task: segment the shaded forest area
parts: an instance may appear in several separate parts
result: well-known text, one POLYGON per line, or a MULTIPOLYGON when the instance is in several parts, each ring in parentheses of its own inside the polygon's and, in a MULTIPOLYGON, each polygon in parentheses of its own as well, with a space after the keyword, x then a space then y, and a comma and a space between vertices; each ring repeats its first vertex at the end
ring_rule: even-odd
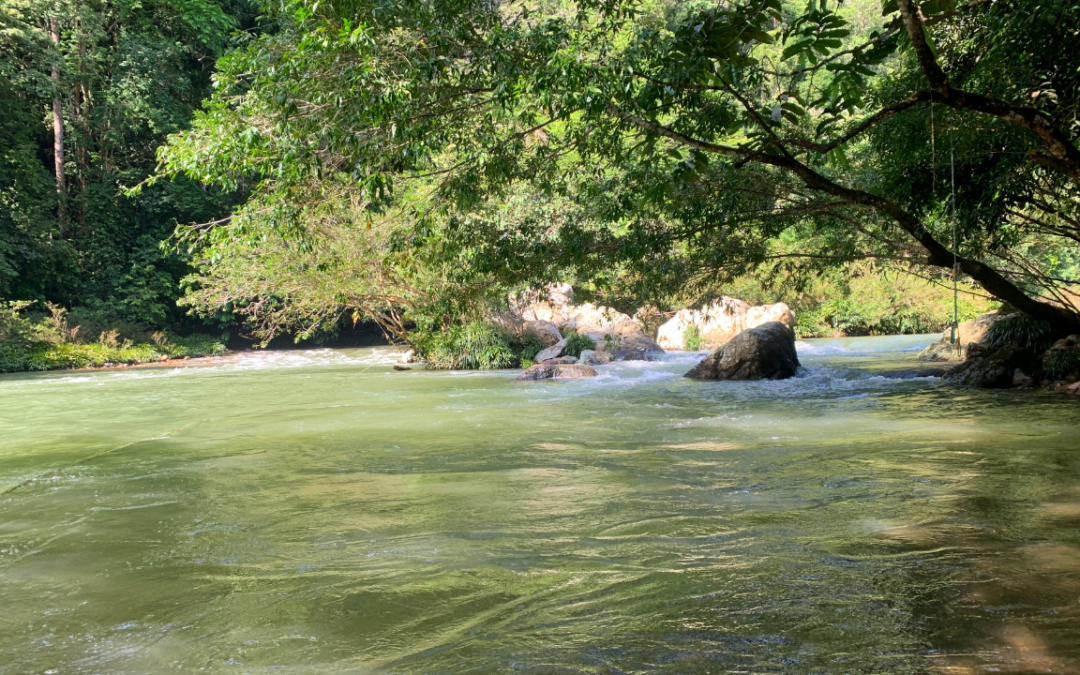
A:
POLYGON ((193 111, 210 92, 216 59, 257 28, 258 7, 248 0, 3 0, 0 4, 0 200, 0 299, 38 302, 33 309, 44 311, 43 301, 72 310, 68 318, 96 338, 102 330, 140 327, 156 329, 181 325, 186 318, 175 302, 181 295, 180 280, 191 271, 188 256, 162 244, 180 223, 212 221, 228 213, 231 203, 227 193, 184 179, 162 182, 134 197, 123 192, 154 172, 157 150, 167 136, 188 127, 193 111))

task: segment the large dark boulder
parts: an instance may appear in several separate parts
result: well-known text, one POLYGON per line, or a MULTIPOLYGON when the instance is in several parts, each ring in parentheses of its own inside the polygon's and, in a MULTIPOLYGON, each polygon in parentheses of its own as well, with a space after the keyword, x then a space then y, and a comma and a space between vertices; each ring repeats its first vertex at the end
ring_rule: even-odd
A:
POLYGON ((770 322, 743 331, 715 351, 684 375, 689 378, 711 380, 742 380, 785 379, 794 376, 800 366, 795 347, 795 335, 791 328, 780 322, 770 322))

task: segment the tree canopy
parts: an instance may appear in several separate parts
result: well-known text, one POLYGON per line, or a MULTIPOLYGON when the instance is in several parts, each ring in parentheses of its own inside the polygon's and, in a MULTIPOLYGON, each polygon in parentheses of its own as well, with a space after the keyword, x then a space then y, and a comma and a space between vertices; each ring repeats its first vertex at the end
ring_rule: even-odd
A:
POLYGON ((254 25, 257 10, 253 2, 237 0, 0 0, 0 229, 0 298, 51 301, 68 307, 80 306, 109 315, 103 320, 137 322, 157 328, 180 317, 176 307, 180 279, 191 271, 184 256, 159 248, 179 222, 206 221, 228 212, 228 196, 185 179, 163 183, 135 198, 123 195, 123 189, 143 181, 156 167, 156 149, 167 135, 184 129, 210 88, 210 78, 217 58, 239 44, 234 31, 254 25))
POLYGON ((689 289, 761 267, 790 272, 866 258, 946 281, 955 273, 1060 331, 1080 331, 1075 289, 1080 231, 1079 203, 1080 6, 1057 0, 829 2, 608 0, 497 2, 486 0, 288 0, 267 8, 277 27, 221 61, 213 95, 189 131, 174 136, 160 154, 163 172, 251 194, 233 218, 188 233, 211 266, 233 248, 273 236, 312 251, 304 214, 328 192, 347 191, 371 214, 389 214, 402 224, 389 249, 406 257, 434 247, 453 279, 534 282, 569 275, 623 286, 642 300, 657 290, 689 289))

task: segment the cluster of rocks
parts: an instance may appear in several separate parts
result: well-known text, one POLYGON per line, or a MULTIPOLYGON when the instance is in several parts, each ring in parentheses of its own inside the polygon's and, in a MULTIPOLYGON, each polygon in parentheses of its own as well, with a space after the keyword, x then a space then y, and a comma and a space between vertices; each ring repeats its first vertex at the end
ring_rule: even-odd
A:
POLYGON ((753 306, 739 299, 723 296, 701 309, 684 309, 678 312, 657 330, 657 343, 666 350, 687 350, 686 338, 688 329, 694 327, 701 341, 700 348, 713 349, 730 342, 733 338, 748 329, 774 322, 779 322, 794 330, 796 316, 784 302, 771 305, 753 306))
POLYGON ((991 312, 960 324, 955 332, 946 331, 940 340, 926 348, 919 356, 919 360, 953 363, 957 364, 944 374, 945 382, 958 386, 982 388, 1044 388, 1063 391, 1080 396, 1080 365, 1068 372, 1062 372, 1054 366, 1064 358, 1074 364, 1080 364, 1080 346, 1077 335, 1071 335, 1056 341, 1049 349, 1042 353, 1016 345, 990 345, 985 337, 993 325, 1009 315, 1002 312, 991 312), (1068 353, 1074 353, 1075 357, 1069 358, 1068 353))
POLYGON ((663 354, 664 350, 683 350, 688 327, 694 326, 702 342, 697 347, 720 348, 685 375, 697 379, 779 379, 793 376, 799 366, 794 344, 794 316, 786 304, 753 307, 740 300, 724 296, 701 310, 686 309, 679 312, 659 328, 656 341, 648 335, 643 321, 612 308, 590 304, 573 304, 573 288, 565 284, 554 284, 543 292, 532 292, 513 299, 511 309, 497 317, 499 322, 524 337, 531 337, 546 346, 535 357, 536 364, 522 372, 517 379, 528 380, 592 377, 597 373, 592 366, 623 360, 651 360, 663 354), (578 358, 563 354, 572 333, 587 335, 596 345, 596 350, 583 350, 578 358))
POLYGON ((524 380, 575 378, 594 376, 597 372, 590 366, 618 360, 650 360, 663 353, 663 349, 647 333, 642 322, 614 309, 589 303, 577 305, 572 302, 573 288, 566 284, 554 284, 543 293, 535 291, 513 299, 510 310, 497 316, 498 321, 523 337, 531 337, 546 346, 535 357, 536 364, 522 372, 517 378, 524 380), (579 357, 563 355, 571 334, 581 334, 589 337, 598 347, 594 350, 584 350, 579 357))
POLYGON ((1069 352, 1077 355, 1071 363, 1080 364, 1080 346, 1077 335, 1071 335, 1055 342, 1050 349, 1040 354, 1028 349, 1011 345, 992 347, 978 342, 967 347, 965 360, 945 375, 945 381, 955 385, 985 388, 1043 388, 1062 391, 1075 395, 1080 395, 1080 367, 1074 367, 1071 372, 1059 373, 1051 366, 1069 352))

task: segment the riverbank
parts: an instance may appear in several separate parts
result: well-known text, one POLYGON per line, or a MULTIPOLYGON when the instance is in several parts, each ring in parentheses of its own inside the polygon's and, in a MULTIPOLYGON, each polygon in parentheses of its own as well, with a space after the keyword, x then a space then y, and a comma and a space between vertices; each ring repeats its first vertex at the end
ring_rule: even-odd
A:
POLYGON ((11 342, 0 345, 0 373, 35 371, 94 369, 137 366, 219 356, 228 353, 225 344, 219 339, 206 335, 196 334, 184 337, 162 338, 161 342, 140 344, 99 342, 93 343, 33 341, 11 342))

